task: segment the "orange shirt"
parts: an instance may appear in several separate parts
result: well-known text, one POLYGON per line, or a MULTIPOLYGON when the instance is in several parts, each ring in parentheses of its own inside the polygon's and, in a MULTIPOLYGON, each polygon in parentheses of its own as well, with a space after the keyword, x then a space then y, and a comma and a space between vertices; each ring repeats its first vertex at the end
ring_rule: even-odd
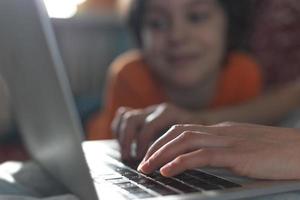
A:
MULTIPOLYGON (((111 124, 114 117, 115 113, 119 107, 144 108, 148 106, 162 103, 167 101, 167 98, 159 83, 146 64, 138 52, 131 52, 122 56, 114 62, 110 69, 106 94, 106 100, 103 111, 97 114, 88 122, 87 127, 88 139, 112 139, 111 124)), ((260 68, 253 58, 244 53, 236 52, 229 55, 228 60, 221 73, 218 81, 218 85, 213 99, 209 108, 218 108, 226 106, 238 104, 246 101, 259 95, 262 89, 262 77, 260 68)))

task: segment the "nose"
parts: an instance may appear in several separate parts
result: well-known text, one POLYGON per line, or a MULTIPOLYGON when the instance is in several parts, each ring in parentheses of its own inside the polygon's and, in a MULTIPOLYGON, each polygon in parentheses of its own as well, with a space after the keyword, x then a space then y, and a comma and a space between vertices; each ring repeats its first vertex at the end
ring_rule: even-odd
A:
POLYGON ((184 21, 177 19, 179 20, 174 20, 171 26, 169 32, 170 30, 168 40, 170 45, 174 47, 177 47, 185 43, 187 36, 187 28, 183 22, 184 21))

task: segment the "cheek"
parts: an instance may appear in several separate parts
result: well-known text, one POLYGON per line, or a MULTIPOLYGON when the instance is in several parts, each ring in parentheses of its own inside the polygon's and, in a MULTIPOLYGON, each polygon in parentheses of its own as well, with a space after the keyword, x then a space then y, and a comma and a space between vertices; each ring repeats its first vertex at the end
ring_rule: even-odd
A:
POLYGON ((154 33, 145 31, 143 34, 143 47, 142 51, 145 58, 149 64, 149 67, 153 70, 159 75, 165 78, 166 78, 166 74, 169 74, 167 62, 165 59, 164 53, 166 52, 165 38, 163 34, 154 33))
POLYGON ((202 30, 197 32, 194 36, 195 38, 196 36, 199 38, 201 45, 207 53, 212 53, 212 54, 216 53, 220 53, 225 51, 226 47, 226 40, 227 36, 226 35, 226 31, 223 29, 204 29, 202 30))
POLYGON ((164 40, 165 42, 164 36, 163 34, 152 32, 154 31, 150 31, 144 30, 146 31, 143 31, 142 35, 143 49, 144 53, 154 55, 154 54, 158 54, 159 55, 164 49, 164 40))
POLYGON ((199 27, 199 29, 194 32, 194 38, 198 37, 200 41, 204 47, 206 52, 212 56, 215 57, 213 56, 219 57, 225 54, 227 40, 226 42, 227 36, 227 19, 225 15, 221 13, 217 14, 216 14, 214 18, 209 22, 205 25, 201 27, 199 27))

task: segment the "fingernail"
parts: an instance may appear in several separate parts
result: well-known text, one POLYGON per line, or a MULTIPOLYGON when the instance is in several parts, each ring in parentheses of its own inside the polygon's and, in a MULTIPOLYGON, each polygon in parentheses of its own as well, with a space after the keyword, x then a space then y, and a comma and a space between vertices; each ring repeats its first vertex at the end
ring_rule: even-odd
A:
POLYGON ((142 163, 138 166, 137 171, 142 172, 144 171, 142 170, 144 165, 143 163, 142 163))
POLYGON ((170 163, 168 164, 164 165, 166 166, 161 167, 160 171, 164 172, 169 170, 170 166, 171 166, 170 163))
POLYGON ((143 163, 140 163, 138 167, 137 166, 137 171, 141 171, 141 169, 143 165, 143 163))
POLYGON ((145 172, 146 172, 145 169, 145 167, 146 169, 149 164, 149 163, 150 162, 146 161, 141 163, 140 164, 138 167, 138 171, 145 172))
POLYGON ((171 169, 172 164, 170 163, 167 164, 160 169, 160 173, 164 176, 170 176, 170 173, 169 173, 171 169))

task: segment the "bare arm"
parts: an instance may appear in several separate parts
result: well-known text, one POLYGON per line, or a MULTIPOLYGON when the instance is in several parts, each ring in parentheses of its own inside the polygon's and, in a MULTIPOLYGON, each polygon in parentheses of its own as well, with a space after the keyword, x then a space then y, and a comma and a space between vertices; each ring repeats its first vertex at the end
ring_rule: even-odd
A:
POLYGON ((231 121, 252 123, 267 124, 272 124, 277 122, 294 109, 300 107, 300 79, 284 86, 280 88, 274 89, 259 97, 254 100, 247 103, 236 106, 228 107, 220 110, 210 111, 203 113, 195 113, 193 123, 201 123, 205 118, 210 124, 217 123, 224 121, 231 121))
POLYGON ((247 124, 229 123, 222 123, 212 126, 190 125, 180 125, 174 126, 165 134, 154 143, 149 149, 141 164, 139 165, 138 170, 147 174, 152 173, 155 169, 160 169, 161 174, 165 176, 174 176, 188 169, 192 169, 202 167, 216 167, 227 168, 240 175, 261 179, 283 180, 294 179, 300 179, 300 160, 299 156, 300 148, 300 140, 299 129, 289 129, 247 124))
POLYGON ((271 124, 276 122, 283 118, 287 114, 294 109, 300 106, 300 80, 289 84, 282 88, 271 91, 264 95, 247 103, 241 104, 239 105, 211 111, 191 111, 183 109, 175 105, 166 103, 149 107, 145 109, 134 110, 130 109, 121 109, 124 111, 118 113, 113 124, 115 125, 114 130, 121 145, 123 159, 130 159, 130 149, 131 145, 134 140, 137 142, 137 152, 138 158, 142 157, 151 143, 158 137, 161 136, 164 131, 172 125, 177 124, 191 123, 198 124, 213 124, 225 121, 232 121, 263 124, 271 124))

